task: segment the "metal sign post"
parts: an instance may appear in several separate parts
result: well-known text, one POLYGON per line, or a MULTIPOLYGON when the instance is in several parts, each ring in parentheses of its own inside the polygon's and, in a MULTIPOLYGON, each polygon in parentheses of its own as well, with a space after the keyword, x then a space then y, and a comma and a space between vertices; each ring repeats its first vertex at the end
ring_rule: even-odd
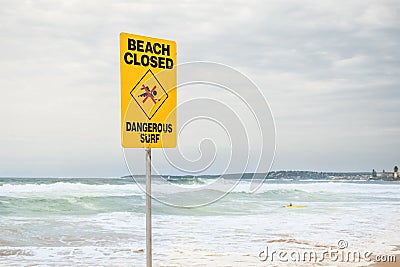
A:
POLYGON ((152 237, 151 204, 151 148, 147 148, 145 149, 146 153, 146 266, 148 267, 152 267, 152 237))
POLYGON ((152 267, 152 233, 151 210, 151 148, 176 148, 176 122, 177 86, 176 67, 177 63, 176 42, 174 41, 126 33, 120 33, 120 63, 121 85, 121 140, 123 148, 145 148, 146 156, 146 267, 152 267))

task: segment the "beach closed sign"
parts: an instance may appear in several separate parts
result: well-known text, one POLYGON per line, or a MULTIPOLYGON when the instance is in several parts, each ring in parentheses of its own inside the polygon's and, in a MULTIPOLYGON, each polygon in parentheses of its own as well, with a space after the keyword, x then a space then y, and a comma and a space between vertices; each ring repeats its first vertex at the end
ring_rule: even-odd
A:
POLYGON ((176 43, 173 41, 125 33, 120 33, 120 63, 121 85, 121 130, 122 146, 126 148, 147 148, 176 147, 176 104, 177 100, 176 79, 176 43))

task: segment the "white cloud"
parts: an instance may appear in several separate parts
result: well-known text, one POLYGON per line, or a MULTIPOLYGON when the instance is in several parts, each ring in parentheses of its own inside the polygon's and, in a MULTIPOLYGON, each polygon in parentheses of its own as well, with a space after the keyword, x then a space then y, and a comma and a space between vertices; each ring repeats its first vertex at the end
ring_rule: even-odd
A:
MULTIPOLYGON (((327 169, 329 161, 333 169, 344 170, 351 168, 345 161, 366 153, 365 149, 381 133, 381 149, 386 151, 400 148, 394 133, 400 128, 394 122, 399 115, 399 35, 400 4, 396 1, 353 1, 349 2, 325 1, 184 1, 177 3, 157 1, 2 1, 0 12, 0 66, 1 78, 0 119, 2 123, 0 134, 0 163, 0 175, 79 175, 98 176, 121 175, 125 173, 119 146, 119 32, 123 31, 177 40, 179 62, 198 60, 217 61, 237 68, 256 81, 270 102, 278 124, 279 156, 275 168, 327 169), (332 140, 338 140, 344 130, 351 136, 362 135, 358 140, 345 138, 347 150, 339 150, 332 140), (293 150, 303 155, 302 159, 293 155, 293 150), (328 158, 322 162, 321 154, 328 158), (36 168, 42 163, 48 166, 36 168), (352 151, 348 156, 341 154, 352 151)), ((370 156, 357 168, 368 169, 379 156, 371 152, 370 156)), ((394 154, 379 154, 381 164, 393 165, 394 154)))

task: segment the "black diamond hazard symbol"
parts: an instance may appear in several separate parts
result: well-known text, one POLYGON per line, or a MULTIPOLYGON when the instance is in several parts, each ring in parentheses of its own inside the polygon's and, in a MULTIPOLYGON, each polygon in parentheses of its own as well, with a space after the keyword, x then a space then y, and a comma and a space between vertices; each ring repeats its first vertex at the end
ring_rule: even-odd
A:
POLYGON ((161 84, 150 69, 149 69, 138 82, 133 88, 130 93, 132 97, 147 117, 148 119, 152 119, 153 117, 161 107, 168 97, 168 93, 166 92, 161 84))

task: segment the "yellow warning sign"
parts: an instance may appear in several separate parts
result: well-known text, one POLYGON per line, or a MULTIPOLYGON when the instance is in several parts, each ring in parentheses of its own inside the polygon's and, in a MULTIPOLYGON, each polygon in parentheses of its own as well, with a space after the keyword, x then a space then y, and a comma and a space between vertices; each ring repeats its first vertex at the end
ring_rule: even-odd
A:
POLYGON ((149 147, 153 148, 168 147, 176 147, 176 43, 173 41, 141 36, 125 33, 120 33, 120 58, 121 80, 121 130, 122 146, 126 148, 140 148, 149 147))

